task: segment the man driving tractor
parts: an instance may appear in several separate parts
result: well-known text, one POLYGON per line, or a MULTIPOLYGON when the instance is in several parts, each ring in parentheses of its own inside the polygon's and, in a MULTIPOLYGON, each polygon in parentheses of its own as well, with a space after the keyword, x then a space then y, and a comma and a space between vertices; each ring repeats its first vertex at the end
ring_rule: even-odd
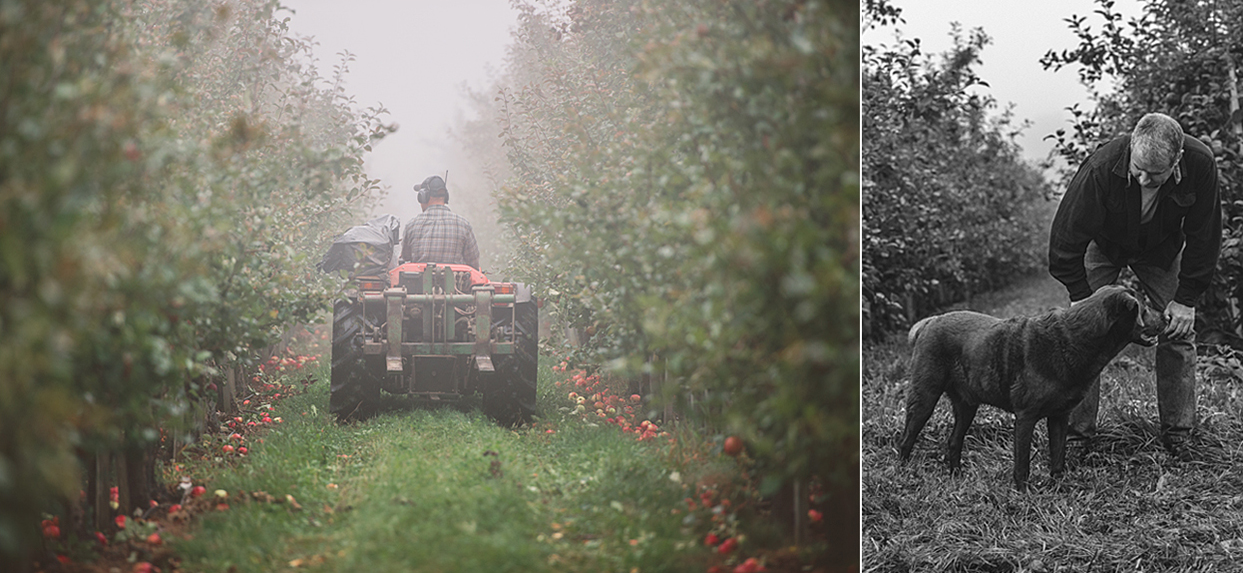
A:
POLYGON ((401 261, 418 263, 463 264, 479 269, 479 251, 471 224, 463 217, 452 212, 448 207, 449 193, 443 178, 433 175, 414 188, 418 191, 417 197, 423 211, 405 224, 403 233, 401 261))
POLYGON ((321 267, 328 272, 350 271, 350 283, 333 305, 332 363, 329 409, 341 422, 364 419, 380 411, 386 393, 437 402, 455 402, 477 394, 482 411, 505 427, 530 423, 536 407, 538 351, 538 302, 529 287, 522 283, 490 280, 479 268, 479 252, 471 224, 446 206, 449 194, 443 178, 433 175, 415 188, 423 211, 406 223, 401 241, 396 236, 397 217, 387 215, 353 228, 335 240, 321 267), (391 254, 401 242, 401 264, 390 267, 391 254))

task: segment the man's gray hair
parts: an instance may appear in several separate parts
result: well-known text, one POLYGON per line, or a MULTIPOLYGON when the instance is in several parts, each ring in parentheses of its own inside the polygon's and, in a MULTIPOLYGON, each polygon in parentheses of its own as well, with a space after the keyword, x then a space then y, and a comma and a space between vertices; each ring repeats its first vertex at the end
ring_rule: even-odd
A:
POLYGON ((1142 117, 1137 123, 1132 133, 1131 146, 1132 154, 1169 166, 1173 165, 1184 145, 1184 133, 1178 122, 1170 116, 1159 113, 1149 113, 1142 117))

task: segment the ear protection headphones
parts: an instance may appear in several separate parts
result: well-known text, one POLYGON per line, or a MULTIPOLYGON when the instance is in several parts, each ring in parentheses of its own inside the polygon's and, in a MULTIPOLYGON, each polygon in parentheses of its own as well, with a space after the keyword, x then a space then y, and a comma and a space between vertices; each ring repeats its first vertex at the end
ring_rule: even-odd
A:
MULTIPOLYGON (((438 176, 430 176, 414 188, 417 190, 417 199, 420 204, 426 204, 429 202, 433 192, 433 187, 436 187, 435 191, 439 191, 443 193, 447 204, 448 200, 448 193, 445 185, 446 181, 438 176)), ((448 171, 445 176, 447 179, 448 171)))

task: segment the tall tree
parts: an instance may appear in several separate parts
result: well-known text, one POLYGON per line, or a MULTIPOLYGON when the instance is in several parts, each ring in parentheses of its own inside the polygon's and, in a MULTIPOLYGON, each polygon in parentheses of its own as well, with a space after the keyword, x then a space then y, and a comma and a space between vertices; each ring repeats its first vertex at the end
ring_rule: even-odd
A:
POLYGON ((817 475, 851 492, 857 476, 858 282, 858 6, 848 1, 725 2, 582 0, 571 4, 519 2, 520 24, 495 107, 512 176, 499 191, 503 216, 524 246, 511 261, 513 270, 540 285, 554 307, 591 337, 578 359, 669 381, 664 403, 682 402, 685 414, 713 421, 719 431, 742 435, 762 464, 766 490, 774 490, 787 480, 817 475))
MULTIPOLYGON (((863 48, 863 260, 864 328, 868 335, 879 336, 908 326, 916 318, 978 292, 1003 285, 1038 268, 1043 258, 1044 231, 1048 216, 1047 187, 1040 171, 1025 162, 1014 139, 1025 125, 1015 126, 1009 109, 998 113, 996 100, 981 91, 989 86, 973 69, 990 40, 981 28, 965 32, 956 26, 952 30, 953 48, 936 58, 923 53, 919 39, 902 39, 897 46, 870 45, 863 48)), ((901 22, 901 11, 883 0, 867 2, 866 22, 879 30, 895 29, 901 22)))
MULTIPOLYGON (((362 171, 362 157, 372 140, 388 132, 375 113, 357 113, 346 99, 299 62, 310 50, 288 37, 274 2, 241 0, 205 5, 187 0, 69 0, 53 3, 13 0, 0 12, 0 207, 0 570, 18 570, 35 536, 39 513, 78 502, 83 472, 75 453, 146 451, 191 408, 202 408, 207 386, 222 368, 240 364, 291 322, 305 319, 324 307, 335 285, 314 272, 312 257, 376 189, 362 171)), ((93 464, 100 482, 120 479, 101 464, 93 464)), ((134 493, 123 513, 147 501, 134 493)))

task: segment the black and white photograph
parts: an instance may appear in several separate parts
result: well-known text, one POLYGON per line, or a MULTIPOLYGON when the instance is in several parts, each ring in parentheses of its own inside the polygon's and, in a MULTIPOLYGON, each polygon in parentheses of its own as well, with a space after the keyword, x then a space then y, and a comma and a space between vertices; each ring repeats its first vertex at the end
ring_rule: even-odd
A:
POLYGON ((861 481, 862 571, 1235 571, 1243 557, 1243 290, 1238 289, 1243 273, 1243 119, 1239 95, 1243 60, 1243 2, 1064 0, 1044 3, 865 0, 861 51, 862 261, 861 481))

